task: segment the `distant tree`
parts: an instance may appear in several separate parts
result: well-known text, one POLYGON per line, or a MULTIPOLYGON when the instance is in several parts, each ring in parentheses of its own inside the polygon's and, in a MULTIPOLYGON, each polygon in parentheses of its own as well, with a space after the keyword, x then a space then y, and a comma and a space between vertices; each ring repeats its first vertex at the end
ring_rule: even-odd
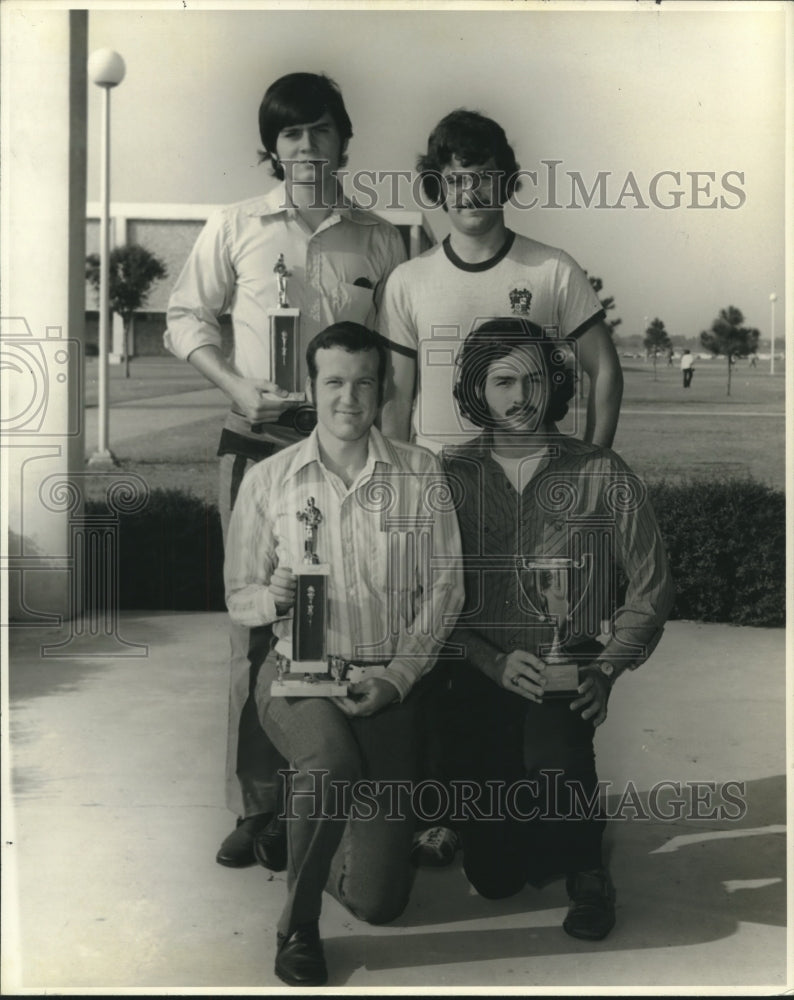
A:
POLYGON ((654 372, 654 380, 657 380, 657 359, 660 352, 668 353, 672 345, 668 334, 662 321, 658 318, 654 318, 645 331, 644 339, 643 343, 647 353, 653 358, 654 372))
MULTIPOLYGON (((606 314, 615 309, 614 297, 608 296, 600 299, 600 294, 603 289, 603 280, 599 277, 591 276, 585 271, 587 277, 590 284, 597 296, 599 296, 599 301, 606 314)), ((613 319, 607 319, 606 323, 612 335, 616 329, 622 323, 622 319, 617 318, 613 319)))
MULTIPOLYGON (((121 317, 124 328, 125 377, 129 377, 130 346, 130 334, 134 313, 144 305, 154 282, 167 276, 166 264, 143 246, 136 244, 128 244, 112 249, 109 260, 109 298, 112 311, 121 317)), ((86 259, 86 279, 98 294, 100 282, 100 258, 98 254, 91 254, 86 259)))
POLYGON ((700 341, 703 347, 716 356, 721 355, 726 357, 728 370, 727 387, 727 396, 731 394, 731 382, 732 368, 736 359, 745 357, 757 351, 760 334, 758 329, 743 327, 744 319, 742 312, 734 306, 721 309, 717 318, 712 322, 710 330, 701 332, 700 341))

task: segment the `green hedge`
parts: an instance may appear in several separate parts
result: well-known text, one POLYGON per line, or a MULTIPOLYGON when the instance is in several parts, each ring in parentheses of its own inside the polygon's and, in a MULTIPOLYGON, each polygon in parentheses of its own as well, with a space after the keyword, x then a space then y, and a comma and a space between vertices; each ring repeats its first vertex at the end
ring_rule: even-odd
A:
MULTIPOLYGON (((785 495, 748 479, 717 481, 694 481, 688 484, 656 483, 648 487, 670 558, 676 589, 673 618, 762 626, 783 626, 785 619, 785 495)), ((120 517, 120 606, 125 609, 223 610, 222 541, 218 511, 195 497, 175 491, 154 490, 144 511, 120 517)), ((104 511, 102 503, 88 502, 87 513, 104 511)))
MULTIPOLYGON (((120 607, 124 609, 147 610, 225 610, 222 573, 223 547, 219 515, 216 508, 191 495, 174 490, 153 490, 146 506, 139 513, 119 515, 119 567, 120 607)), ((86 515, 104 513, 106 509, 102 501, 86 501, 86 515)))
POLYGON ((649 491, 668 553, 676 589, 676 599, 672 617, 715 622, 728 622, 739 625, 782 626, 785 622, 785 494, 748 479, 727 479, 716 481, 694 481, 688 484, 657 483, 650 486, 649 491))

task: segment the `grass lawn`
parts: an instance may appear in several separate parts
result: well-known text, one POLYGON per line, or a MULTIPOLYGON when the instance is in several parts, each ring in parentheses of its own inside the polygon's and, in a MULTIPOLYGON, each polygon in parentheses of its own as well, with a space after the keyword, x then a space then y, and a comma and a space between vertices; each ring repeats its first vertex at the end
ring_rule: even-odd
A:
MULTIPOLYGON (((752 369, 743 360, 734 367, 730 397, 726 395, 727 374, 725 361, 697 361, 691 389, 683 390, 680 369, 659 364, 655 378, 652 364, 624 358, 625 389, 620 421, 614 447, 637 473, 649 480, 683 480, 745 475, 781 490, 785 484, 784 408, 784 377, 781 363, 774 377, 769 375, 768 365, 752 369)), ((155 434, 134 435, 134 422, 117 443, 111 434, 111 446, 120 463, 118 473, 132 472, 142 477, 151 488, 180 489, 214 504, 217 490, 217 460, 215 454, 223 416, 216 414, 155 434)), ((114 404, 206 389, 209 384, 187 364, 171 358, 148 358, 132 361, 131 379, 124 379, 121 366, 110 367, 111 429, 136 418, 134 409, 116 408, 114 404)), ((96 360, 88 359, 86 375, 88 422, 96 421, 96 360)), ((90 477, 87 492, 90 497, 103 497, 107 479, 90 477)))
POLYGON ((691 388, 683 390, 680 370, 659 365, 655 382, 651 363, 624 362, 625 389, 620 421, 614 447, 638 473, 648 479, 682 479, 748 476, 782 490, 785 484, 784 376, 779 366, 774 376, 770 376, 768 368, 749 368, 746 361, 734 366, 730 396, 726 395, 727 377, 726 363, 721 359, 717 361, 698 361, 691 388))
MULTIPOLYGON (((108 390, 110 405, 138 399, 144 399, 204 389, 210 384, 189 364, 184 363, 173 357, 148 357, 132 360, 130 366, 130 378, 125 377, 123 364, 108 365, 108 390)), ((85 406, 89 409, 96 408, 98 399, 98 365, 96 357, 90 357, 86 359, 85 382, 85 406)))

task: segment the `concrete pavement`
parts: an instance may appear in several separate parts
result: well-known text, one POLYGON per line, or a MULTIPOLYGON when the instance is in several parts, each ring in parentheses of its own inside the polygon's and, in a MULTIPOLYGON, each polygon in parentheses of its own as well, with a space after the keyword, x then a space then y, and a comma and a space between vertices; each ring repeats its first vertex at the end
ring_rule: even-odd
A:
MULTIPOLYGON (((378 928, 361 924, 326 896, 321 924, 333 987, 345 992, 382 989, 561 991, 780 993, 793 982, 787 964, 785 836, 785 676, 783 631, 673 621, 648 664, 619 681, 597 743, 600 777, 611 782, 610 808, 623 815, 609 826, 608 845, 618 896, 617 926, 605 942, 592 944, 570 940, 559 927, 566 908, 563 882, 491 903, 472 894, 459 866, 419 873, 408 910, 395 924, 378 928), (680 785, 685 813, 676 820, 670 785, 654 806, 654 788, 663 780, 680 785)), ((214 863, 215 850, 233 821, 222 805, 227 690, 225 614, 122 613, 118 632, 126 641, 146 644, 145 656, 103 656, 102 640, 86 639, 73 658, 43 658, 40 646, 59 640, 52 630, 18 629, 11 634, 10 728, 13 799, 4 813, 4 913, 3 992, 285 992, 273 975, 275 923, 285 895, 284 877, 262 869, 228 870, 214 863)))
MULTIPOLYGON (((220 389, 210 387, 190 391, 114 403, 108 410, 109 438, 111 445, 134 438, 162 433, 168 430, 210 418, 216 418, 219 430, 229 409, 229 401, 220 389)), ((96 409, 86 410, 85 437, 85 449, 88 456, 96 449, 98 440, 98 417, 96 409)))

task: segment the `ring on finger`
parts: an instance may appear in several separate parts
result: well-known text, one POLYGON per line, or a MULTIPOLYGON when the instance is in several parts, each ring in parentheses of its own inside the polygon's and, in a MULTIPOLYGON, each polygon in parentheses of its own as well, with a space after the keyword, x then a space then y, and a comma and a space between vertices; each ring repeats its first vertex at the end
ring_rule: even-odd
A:
POLYGON ((514 675, 511 679, 510 683, 514 686, 518 686, 519 684, 519 677, 518 675, 514 675))

